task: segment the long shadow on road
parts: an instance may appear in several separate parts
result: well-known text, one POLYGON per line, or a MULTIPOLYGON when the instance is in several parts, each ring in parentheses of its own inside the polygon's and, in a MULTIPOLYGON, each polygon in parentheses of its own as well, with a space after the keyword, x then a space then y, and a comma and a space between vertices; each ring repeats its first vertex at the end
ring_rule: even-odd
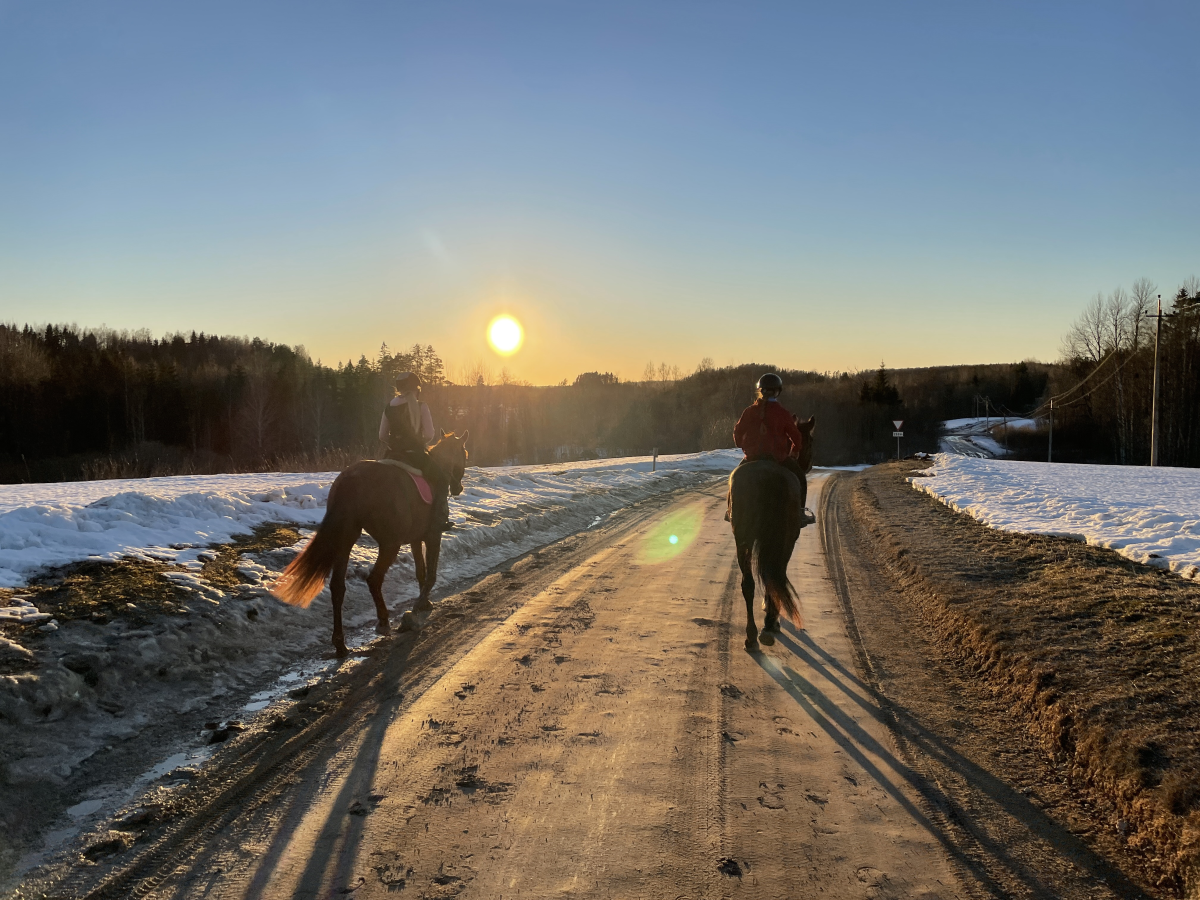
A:
MULTIPOLYGON (((990 868, 998 865, 1036 896, 1055 896, 1054 886, 1010 852, 1008 846, 991 835, 992 830, 948 796, 939 784, 904 762, 872 736, 828 694, 786 662, 762 653, 754 655, 757 663, 847 755, 856 761, 909 815, 939 841, 946 852, 993 894, 1001 897, 1007 893, 990 868), (983 854, 969 852, 937 819, 947 817, 969 834, 983 854), (916 792, 936 814, 928 814, 911 801, 909 794, 885 769, 916 792)), ((897 731, 917 752, 967 781, 1026 829, 1033 838, 1049 844, 1094 880, 1105 883, 1123 897, 1150 898, 1113 866, 1089 849, 1081 839, 1055 822, 1017 790, 967 758, 961 756, 907 710, 883 698, 803 632, 790 631, 778 636, 782 646, 835 690, 845 696, 871 718, 897 731)))

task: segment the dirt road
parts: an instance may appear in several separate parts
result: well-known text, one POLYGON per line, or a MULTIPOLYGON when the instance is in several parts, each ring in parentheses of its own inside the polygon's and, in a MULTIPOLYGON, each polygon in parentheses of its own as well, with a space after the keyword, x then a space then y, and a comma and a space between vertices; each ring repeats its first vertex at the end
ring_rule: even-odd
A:
MULTIPOLYGON (((816 528, 805 531, 791 570, 804 602, 807 631, 788 630, 776 646, 755 657, 741 649, 742 615, 733 548, 718 489, 691 494, 595 536, 564 566, 542 559, 479 593, 507 594, 516 611, 497 615, 472 644, 414 675, 419 641, 402 676, 400 663, 384 663, 368 684, 349 698, 364 714, 326 727, 339 732, 328 753, 297 753, 297 763, 239 807, 227 810, 153 866, 135 867, 98 894, 135 890, 151 896, 241 898, 409 895, 415 897, 952 897, 960 895, 951 847, 923 808, 909 770, 895 755, 878 711, 857 676, 839 604, 826 575, 816 528)), ((470 597, 437 616, 471 615, 470 597)), ((466 618, 442 626, 466 633, 466 618)))
POLYGON ((1080 810, 1066 782, 1000 700, 946 653, 874 552, 849 503, 852 481, 815 478, 809 491, 821 523, 804 532, 789 572, 802 597, 806 625, 755 656, 742 650, 744 613, 721 487, 638 503, 589 531, 534 552, 465 592, 442 600, 422 631, 386 639, 336 677, 296 691, 293 705, 230 743, 202 770, 158 788, 138 809, 87 837, 82 856, 39 873, 13 897, 116 898, 558 897, 667 898, 752 897, 1149 897, 1136 884, 1074 833, 1080 810))

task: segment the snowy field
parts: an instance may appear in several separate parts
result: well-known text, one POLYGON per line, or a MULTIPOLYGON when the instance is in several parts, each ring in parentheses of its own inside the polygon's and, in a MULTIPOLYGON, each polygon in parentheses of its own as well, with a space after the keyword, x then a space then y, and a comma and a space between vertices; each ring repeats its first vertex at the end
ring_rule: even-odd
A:
POLYGON ((1070 537, 1113 550, 1139 563, 1169 569, 1185 578, 1200 579, 1200 469, 1062 464, 992 460, 943 453, 936 455, 934 466, 910 481, 913 486, 989 526, 1006 531, 1070 537))
MULTIPOLYGON (((334 474, 257 473, 0 486, 0 587, 21 587, 42 570, 88 559, 147 558, 199 568, 197 557, 209 547, 266 522, 284 522, 312 528, 320 523, 334 474)), ((464 479, 465 493, 451 500, 451 515, 459 527, 444 538, 443 559, 448 565, 469 555, 496 556, 489 550, 545 532, 548 539, 587 516, 601 516, 629 502, 728 473, 740 459, 740 451, 717 451, 660 458, 653 473, 650 458, 629 458, 540 466, 469 469, 464 479)))

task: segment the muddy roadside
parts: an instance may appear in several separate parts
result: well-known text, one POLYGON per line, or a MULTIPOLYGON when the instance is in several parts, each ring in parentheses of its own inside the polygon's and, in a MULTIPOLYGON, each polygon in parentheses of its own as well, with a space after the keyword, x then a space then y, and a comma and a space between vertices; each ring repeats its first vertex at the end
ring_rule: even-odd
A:
POLYGON ((931 776, 954 786, 959 818, 980 845, 1006 846, 1016 863, 1036 872, 1046 845, 1064 846, 1063 864, 1100 883, 1126 882, 1118 895, 1193 896, 1200 887, 1197 862, 1200 845, 1200 635, 1200 586, 1073 540, 996 532, 920 493, 905 480, 920 475, 923 464, 901 461, 840 478, 826 511, 843 542, 844 582, 859 625, 863 662, 899 714, 901 730, 931 758, 931 776), (911 663, 922 654, 930 660, 924 669, 911 663))
MULTIPOLYGON (((142 560, 90 561, 46 573, 32 584, 0 598, 10 605, 15 594, 38 612, 31 622, 0 624, 0 748, 0 885, 4 884, 25 854, 40 848, 49 829, 66 834, 98 812, 122 803, 131 782, 167 757, 221 742, 251 716, 257 693, 305 659, 320 667, 329 629, 328 606, 299 610, 284 607, 268 594, 263 584, 293 558, 302 535, 290 525, 267 525, 207 553, 198 574, 164 562, 142 560)), ((361 578, 352 581, 348 625, 363 631, 374 619, 361 578)), ((416 594, 398 577, 390 583, 390 596, 416 594)))

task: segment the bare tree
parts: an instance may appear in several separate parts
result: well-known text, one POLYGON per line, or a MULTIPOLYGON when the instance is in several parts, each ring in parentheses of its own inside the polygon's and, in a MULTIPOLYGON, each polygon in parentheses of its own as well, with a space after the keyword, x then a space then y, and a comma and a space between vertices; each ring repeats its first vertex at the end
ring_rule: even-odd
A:
POLYGON ((1134 350, 1140 347, 1142 340, 1148 336, 1147 324, 1146 319, 1154 311, 1158 289, 1151 279, 1143 277, 1133 282, 1131 289, 1131 296, 1134 308, 1132 315, 1133 341, 1134 350))
POLYGON ((1099 362, 1105 354, 1105 339, 1107 332, 1106 299, 1102 293, 1098 293, 1087 306, 1070 328, 1063 340, 1063 352, 1068 358, 1088 360, 1099 362))
POLYGON ((48 355, 35 339, 18 331, 14 328, 0 327, 0 384, 30 386, 35 385, 50 378, 51 368, 48 355))
POLYGON ((277 416, 276 404, 272 395, 272 374, 265 359, 256 356, 245 366, 246 378, 239 418, 240 431, 256 462, 264 461, 271 447, 272 432, 277 416))
POLYGON ((495 378, 491 369, 481 360, 478 359, 466 365, 461 369, 460 376, 463 384, 471 386, 492 386, 495 382, 495 378))
POLYGON ((1131 326, 1132 300, 1122 287, 1118 287, 1105 300, 1103 310, 1107 335, 1104 342, 1104 350, 1108 352, 1125 350, 1131 339, 1131 326))

